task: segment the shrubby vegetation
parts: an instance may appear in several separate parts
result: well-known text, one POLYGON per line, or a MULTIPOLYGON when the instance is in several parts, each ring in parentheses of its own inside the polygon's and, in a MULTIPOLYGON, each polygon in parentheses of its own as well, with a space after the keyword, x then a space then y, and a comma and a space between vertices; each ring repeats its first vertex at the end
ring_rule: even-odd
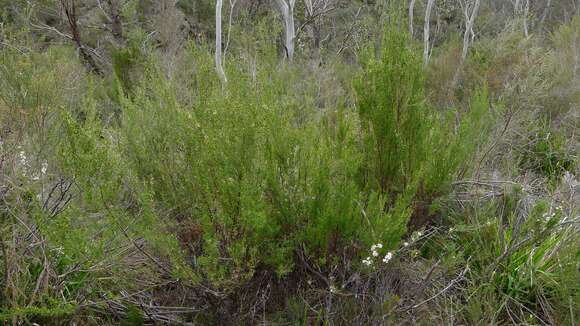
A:
MULTIPOLYGON (((323 324, 327 325, 436 324, 538 324, 573 325, 580 314, 578 279, 578 138, 580 19, 565 16, 565 7, 516 9, 513 20, 498 1, 482 4, 468 56, 461 60, 464 8, 472 8, 476 1, 435 3, 433 27, 438 26, 425 64, 417 28, 424 22, 416 15, 409 20, 407 6, 401 2, 353 3, 337 1, 299 2, 294 9, 297 31, 295 55, 289 58, 283 35, 286 28, 273 4, 258 1, 224 4, 224 80, 216 71, 213 43, 214 4, 207 1, 106 1, 95 5, 87 1, 0 2, 0 228, 0 320, 7 324, 123 324, 323 324), (88 28, 102 22, 106 28, 90 33, 88 28), (567 17, 564 24, 554 22, 556 16, 567 17)), ((418 2, 414 12, 425 11, 418 2)))

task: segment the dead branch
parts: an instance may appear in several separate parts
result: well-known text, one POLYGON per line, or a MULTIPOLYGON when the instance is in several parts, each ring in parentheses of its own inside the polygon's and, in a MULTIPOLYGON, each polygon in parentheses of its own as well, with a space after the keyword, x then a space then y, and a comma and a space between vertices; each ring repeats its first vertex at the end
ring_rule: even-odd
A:
POLYGON ((101 75, 102 72, 89 52, 82 42, 80 32, 78 25, 78 20, 76 7, 75 0, 60 0, 62 7, 67 18, 68 24, 72 34, 71 37, 74 42, 75 43, 83 62, 89 71, 96 74, 101 75))

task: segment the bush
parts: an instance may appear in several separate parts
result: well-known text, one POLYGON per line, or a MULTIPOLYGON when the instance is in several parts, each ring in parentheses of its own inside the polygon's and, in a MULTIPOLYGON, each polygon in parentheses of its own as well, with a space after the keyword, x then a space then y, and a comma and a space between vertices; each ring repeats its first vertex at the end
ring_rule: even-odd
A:
MULTIPOLYGON (((211 68, 200 66, 196 78, 203 79, 212 88, 198 89, 196 101, 187 107, 182 107, 173 91, 172 82, 164 79, 153 69, 137 91, 134 99, 124 102, 123 128, 120 132, 122 152, 133 175, 137 176, 144 187, 151 189, 157 211, 164 212, 176 223, 175 228, 197 274, 205 276, 217 286, 227 288, 248 280, 256 268, 271 268, 284 275, 293 270, 295 252, 304 249, 312 259, 322 264, 332 264, 335 256, 349 250, 352 256, 352 244, 362 241, 370 243, 373 230, 379 235, 383 232, 385 214, 382 210, 382 199, 377 195, 367 197, 356 180, 360 161, 351 115, 339 111, 336 124, 322 127, 328 120, 303 119, 295 120, 295 114, 280 95, 286 91, 277 80, 253 84, 243 73, 232 70, 228 71, 230 81, 226 89, 222 89, 211 68), (367 210, 365 220, 361 212, 367 210)), ((299 112, 311 116, 314 112, 299 112)), ((208 56, 203 52, 195 55, 208 56)))
POLYGON ((428 206, 438 197, 446 192, 452 179, 462 163, 466 163, 473 155, 478 145, 486 139, 490 125, 486 90, 478 92, 457 126, 454 125, 451 111, 442 115, 428 106, 424 93, 425 81, 421 58, 405 35, 396 28, 385 34, 379 60, 370 58, 364 68, 364 72, 354 84, 357 93, 360 120, 364 131, 365 151, 365 163, 363 167, 363 177, 371 189, 379 189, 393 200, 397 196, 403 194, 428 206))
MULTIPOLYGON (((392 33, 387 36, 381 61, 371 61, 366 67, 361 80, 369 81, 370 85, 357 84, 360 104, 359 115, 364 134, 359 134, 357 116, 345 110, 321 113, 311 108, 296 108, 292 91, 280 78, 294 78, 290 69, 277 77, 269 71, 273 66, 258 67, 256 83, 241 69, 228 68, 229 83, 224 89, 214 74, 211 58, 203 48, 191 48, 197 64, 195 75, 185 80, 164 78, 154 63, 148 63, 143 81, 134 87, 134 96, 122 100, 122 127, 111 136, 118 141, 118 147, 97 134, 91 137, 98 145, 76 147, 89 155, 85 163, 80 163, 83 156, 71 156, 79 165, 71 171, 112 171, 103 175, 105 202, 118 202, 125 192, 119 188, 124 182, 135 189, 129 192, 146 192, 146 203, 136 198, 138 206, 145 205, 156 218, 146 220, 160 230, 174 233, 181 244, 181 250, 167 249, 173 260, 184 254, 198 277, 209 280, 217 288, 228 290, 251 279, 257 269, 273 269, 281 276, 295 270, 296 257, 305 254, 308 260, 326 270, 338 263, 338 256, 358 258, 360 248, 378 242, 384 243, 386 249, 395 248, 404 233, 416 199, 430 200, 441 194, 462 160, 470 156, 480 136, 473 129, 481 123, 487 107, 484 95, 478 97, 456 133, 444 131, 450 121, 431 112, 425 104, 422 73, 418 58, 404 37, 392 33), (176 93, 181 83, 188 83, 196 96, 192 98, 176 93), (110 167, 88 168, 98 162, 112 162, 110 167)), ((89 179, 88 189, 102 182, 89 179)), ((83 138, 71 134, 73 144, 83 138)))

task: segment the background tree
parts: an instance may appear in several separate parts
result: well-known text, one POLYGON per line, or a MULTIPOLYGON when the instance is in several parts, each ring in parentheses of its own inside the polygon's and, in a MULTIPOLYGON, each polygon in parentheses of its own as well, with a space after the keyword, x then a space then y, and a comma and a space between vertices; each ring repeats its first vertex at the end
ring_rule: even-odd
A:
POLYGON ((294 56, 295 27, 294 18, 294 14, 295 0, 276 0, 284 22, 284 31, 285 39, 284 43, 285 53, 289 61, 292 61, 294 56))
POLYGON ((424 46, 423 59, 424 65, 428 65, 427 64, 429 60, 429 56, 430 42, 429 44, 430 23, 431 11, 435 0, 428 0, 428 1, 425 13, 424 32, 424 46))
POLYGON ((216 0, 216 9, 215 18, 216 26, 215 49, 215 61, 216 69, 220 78, 224 83, 228 81, 223 68, 222 57, 222 10, 223 0, 216 0))

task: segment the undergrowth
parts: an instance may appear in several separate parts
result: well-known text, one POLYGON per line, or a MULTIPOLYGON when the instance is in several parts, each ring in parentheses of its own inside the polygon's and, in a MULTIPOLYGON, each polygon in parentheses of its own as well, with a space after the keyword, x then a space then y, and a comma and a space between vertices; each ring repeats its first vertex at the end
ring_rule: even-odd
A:
POLYGON ((454 76, 446 72, 454 47, 441 52, 426 69, 416 42, 393 21, 383 34, 356 49, 356 62, 347 66, 339 60, 312 67, 277 60, 276 50, 268 43, 277 38, 264 21, 255 24, 260 33, 229 54, 225 68, 229 82, 222 83, 215 72, 211 49, 191 41, 173 54, 174 66, 164 64, 142 31, 131 34, 125 47, 113 51, 110 70, 104 77, 83 72, 73 50, 60 46, 24 52, 11 48, 0 48, 0 288, 0 320, 13 324, 111 324, 134 325, 146 323, 255 324, 385 324, 401 322, 445 324, 573 324, 578 315, 577 164, 574 124, 558 129, 578 106, 575 75, 561 74, 555 58, 570 60, 573 50, 568 47, 578 19, 554 33, 549 50, 508 30, 498 39, 513 46, 493 49, 495 39, 479 44, 466 62, 457 91, 441 93, 454 76), (557 99, 558 107, 548 111, 544 106, 549 99, 557 99), (542 118, 542 124, 525 122, 527 117, 542 118), (500 65, 514 70, 497 71, 500 65))

